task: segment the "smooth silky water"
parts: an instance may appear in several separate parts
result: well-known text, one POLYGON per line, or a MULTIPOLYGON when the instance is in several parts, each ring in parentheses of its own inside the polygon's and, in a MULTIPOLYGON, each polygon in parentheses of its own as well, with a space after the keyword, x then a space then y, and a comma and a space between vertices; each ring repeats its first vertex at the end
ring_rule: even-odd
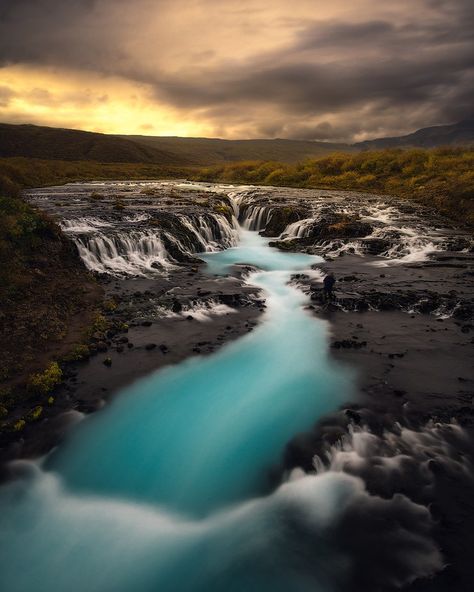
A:
POLYGON ((292 273, 304 270, 323 260, 314 256, 279 252, 255 232, 242 230, 239 246, 205 256, 210 274, 225 274, 235 262, 258 266, 260 271, 250 273, 248 282, 264 290, 267 307, 259 327, 209 357, 198 356, 152 374, 123 390, 106 409, 84 420, 61 447, 40 466, 25 462, 26 475, 0 490, 0 589, 5 592, 165 592, 334 591, 338 560, 324 532, 354 493, 354 481, 342 475, 301 476, 270 492, 270 474, 280 464, 285 446, 294 435, 311 427, 318 418, 342 404, 350 396, 351 375, 327 357, 327 325, 303 310, 308 297, 288 282, 292 273))

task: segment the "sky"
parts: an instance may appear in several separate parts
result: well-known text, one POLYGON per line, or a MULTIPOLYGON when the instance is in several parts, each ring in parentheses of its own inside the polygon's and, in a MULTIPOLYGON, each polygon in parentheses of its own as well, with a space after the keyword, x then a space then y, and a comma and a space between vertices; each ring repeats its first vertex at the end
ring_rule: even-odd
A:
POLYGON ((0 0, 0 122, 29 123, 112 133, 240 138, 286 138, 331 141, 358 141, 375 137, 404 134, 425 126, 454 122, 472 117, 474 98, 473 36, 474 4, 473 0, 35 0, 0 0))

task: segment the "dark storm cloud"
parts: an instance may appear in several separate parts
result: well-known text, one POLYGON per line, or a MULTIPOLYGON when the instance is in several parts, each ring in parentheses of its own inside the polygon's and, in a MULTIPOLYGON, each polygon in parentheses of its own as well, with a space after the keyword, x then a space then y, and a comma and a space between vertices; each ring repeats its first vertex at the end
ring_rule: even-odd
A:
MULTIPOLYGON (((194 49, 192 40, 176 36, 176 45, 193 56, 188 63, 178 62, 174 68, 160 54, 171 49, 161 39, 159 24, 155 36, 144 29, 133 28, 138 22, 146 23, 148 14, 160 15, 160 9, 170 9, 170 1, 138 0, 132 4, 123 0, 30 0, 12 1, 0 0, 0 63, 49 65, 94 71, 152 85, 157 100, 186 111, 195 111, 206 117, 225 134, 226 124, 243 124, 246 116, 248 134, 262 133, 320 139, 349 138, 358 133, 395 132, 400 129, 450 121, 471 116, 473 100, 473 10, 470 2, 462 0, 426 0, 404 5, 389 17, 374 3, 359 14, 354 10, 351 19, 329 18, 320 22, 310 18, 289 20, 295 33, 291 39, 273 48, 263 45, 241 59, 220 55, 221 46, 194 49)), ((199 8, 210 13, 220 5, 214 0, 183 0, 174 4, 184 20, 188 17, 184 7, 199 8)), ((241 11, 236 11, 235 18, 241 18, 241 11)))

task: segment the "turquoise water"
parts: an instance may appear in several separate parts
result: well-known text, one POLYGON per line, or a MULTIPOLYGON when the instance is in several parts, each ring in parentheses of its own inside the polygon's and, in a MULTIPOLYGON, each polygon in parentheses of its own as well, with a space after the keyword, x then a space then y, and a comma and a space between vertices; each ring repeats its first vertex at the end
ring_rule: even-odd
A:
POLYGON ((278 464, 288 440, 349 398, 351 377, 327 358, 327 325, 303 311, 307 296, 287 283, 292 272, 305 269, 322 260, 309 255, 284 253, 269 248, 265 239, 244 230, 238 247, 222 252, 205 255, 210 273, 226 273, 233 263, 248 263, 261 268, 247 279, 265 292, 267 307, 261 324, 252 332, 207 357, 197 357, 151 375, 127 388, 103 411, 83 421, 60 449, 50 456, 42 469, 28 465, 27 476, 1 490, 0 547, 0 588, 6 592, 80 592, 123 592, 286 591, 333 590, 338 569, 330 570, 336 559, 322 533, 357 488, 353 480, 342 475, 307 476, 284 484, 269 494, 269 474, 278 464))

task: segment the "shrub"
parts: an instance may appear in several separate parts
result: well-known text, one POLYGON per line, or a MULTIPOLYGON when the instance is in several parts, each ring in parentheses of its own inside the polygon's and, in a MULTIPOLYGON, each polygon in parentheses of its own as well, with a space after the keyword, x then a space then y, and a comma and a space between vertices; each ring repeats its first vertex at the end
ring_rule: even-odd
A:
POLYGON ((30 390, 39 394, 45 395, 52 391, 54 387, 60 383, 62 379, 62 371, 57 362, 51 362, 45 370, 41 373, 33 374, 30 378, 28 385, 30 390))

